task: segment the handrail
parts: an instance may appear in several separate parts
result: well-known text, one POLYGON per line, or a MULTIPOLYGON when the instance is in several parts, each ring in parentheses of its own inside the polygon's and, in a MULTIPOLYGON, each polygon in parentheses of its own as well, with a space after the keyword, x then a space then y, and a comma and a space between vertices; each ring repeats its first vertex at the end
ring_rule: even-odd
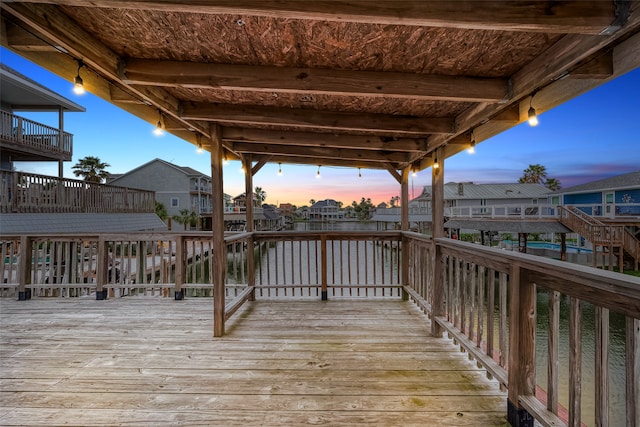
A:
POLYGON ((21 145, 33 149, 37 149, 45 153, 61 155, 70 159, 73 151, 73 135, 69 133, 13 114, 5 111, 0 111, 0 139, 7 142, 21 145))
MULTIPOLYGON (((640 279, 630 276, 526 254, 516 253, 440 237, 430 246, 422 241, 409 246, 411 260, 421 259, 424 251, 430 251, 434 259, 442 259, 441 263, 434 264, 432 272, 419 280, 412 279, 407 286, 409 294, 426 310, 440 331, 446 331, 495 378, 509 391, 509 420, 513 423, 526 412, 543 425, 581 425, 582 411, 579 404, 582 382, 595 381, 594 389, 607 390, 609 364, 606 358, 596 358, 595 376, 586 376, 581 367, 582 342, 580 333, 585 306, 595 307, 596 330, 607 331, 594 343, 596 354, 605 354, 609 351, 608 328, 610 313, 626 316, 627 336, 623 351, 627 354, 626 373, 629 383, 624 408, 617 407, 616 414, 637 414, 640 376, 636 368, 640 355, 640 279), (557 351, 560 331, 560 306, 569 300, 570 322, 569 359, 561 361, 557 351), (547 358, 538 359, 534 344, 541 335, 547 335, 547 358), (549 320, 543 323, 536 316, 539 299, 548 300, 549 320), (560 370, 569 375, 569 390, 559 390, 560 370), (548 372, 546 384, 537 384, 535 374, 537 369, 548 372), (441 295, 441 301, 434 300, 434 295, 441 295), (562 415, 562 406, 566 406, 566 416, 562 415), (570 400, 569 395, 578 397, 570 400)), ((611 403, 607 392, 595 395, 595 417, 603 421, 611 403)), ((419 263, 412 263, 409 268, 420 270, 419 263)))

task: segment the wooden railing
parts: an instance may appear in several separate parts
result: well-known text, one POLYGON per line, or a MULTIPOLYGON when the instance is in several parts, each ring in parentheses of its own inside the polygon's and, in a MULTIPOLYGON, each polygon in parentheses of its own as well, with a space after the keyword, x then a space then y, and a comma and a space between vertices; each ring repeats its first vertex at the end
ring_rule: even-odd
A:
POLYGON ((51 155, 57 159, 66 160, 71 160, 73 148, 73 135, 55 128, 0 110, 0 139, 4 143, 16 145, 30 152, 34 152, 45 155, 51 155))
POLYGON ((640 404, 640 279, 629 276, 530 255, 503 251, 493 248, 447 239, 436 239, 435 245, 430 245, 424 237, 414 236, 409 239, 409 294, 431 317, 435 334, 445 331, 472 357, 509 391, 509 421, 514 425, 529 425, 530 417, 546 426, 616 425, 639 426, 640 404), (626 378, 626 391, 609 389, 611 363, 608 355, 621 352, 625 355, 622 378, 626 378), (595 330, 595 342, 589 355, 583 347, 583 335, 591 337, 595 330), (613 348, 609 338, 610 334, 622 334, 623 348, 613 348), (431 273, 422 271, 423 258, 435 256, 431 273), (621 320, 623 330, 610 328, 610 320, 614 317, 621 320), (611 402, 612 391, 617 396, 624 395, 622 404, 611 402), (591 383, 592 395, 582 395, 587 383, 591 383), (593 360, 593 371, 583 364, 583 360, 593 360), (549 316, 537 317, 543 306, 549 316), (564 378, 566 388, 561 388, 559 378, 564 378), (586 313, 593 313, 594 319, 586 317, 586 313), (583 401, 592 403, 581 407, 583 401))
POLYGON ((0 171, 0 213, 23 213, 27 212, 54 213, 149 213, 155 212, 155 195, 153 191, 141 190, 95 183, 91 183, 81 180, 67 179, 21 172, 0 171))
MULTIPOLYGON (((593 424, 640 426, 640 278, 534 256, 443 238, 433 240, 421 234, 406 232, 348 233, 340 232, 258 232, 226 235, 225 319, 229 318, 246 300, 266 298, 410 298, 428 314, 434 334, 446 333, 508 391, 509 421, 514 425, 529 425, 527 419, 548 426, 593 424), (622 368, 626 390, 609 390, 611 368, 615 367, 610 355, 625 354, 622 368), (595 332, 593 348, 587 352, 585 342, 595 332), (593 374, 582 362, 593 358, 593 374), (621 346, 610 339, 612 335, 622 336, 621 346), (588 382, 593 382, 589 396, 584 391, 588 382), (623 326, 610 326, 620 321, 623 326)), ((212 295, 212 273, 215 259, 211 233, 185 233, 139 234, 119 235, 1 236, 3 294, 24 299, 43 296, 112 298, 138 294, 180 298, 212 295)))

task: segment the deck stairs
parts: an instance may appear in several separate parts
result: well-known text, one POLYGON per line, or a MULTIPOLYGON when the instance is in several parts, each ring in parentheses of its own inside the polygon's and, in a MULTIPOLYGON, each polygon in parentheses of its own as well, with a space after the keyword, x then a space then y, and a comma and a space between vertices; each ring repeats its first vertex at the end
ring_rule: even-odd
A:
POLYGON ((606 252, 622 249, 624 261, 632 263, 634 270, 638 270, 640 257, 640 240, 628 229, 622 225, 614 225, 606 224, 575 207, 571 206, 561 206, 559 220, 562 224, 574 232, 579 234, 595 246, 601 246, 603 251, 606 252))

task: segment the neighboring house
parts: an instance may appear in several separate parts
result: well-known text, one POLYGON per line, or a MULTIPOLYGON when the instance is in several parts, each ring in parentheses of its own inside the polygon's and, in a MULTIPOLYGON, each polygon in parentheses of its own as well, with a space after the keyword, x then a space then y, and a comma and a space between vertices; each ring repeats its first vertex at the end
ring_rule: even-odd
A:
POLYGON ((84 112, 85 108, 0 63, 0 231, 4 234, 67 232, 79 233, 157 231, 166 230, 166 226, 154 212, 153 192, 111 186, 63 177, 63 162, 72 160, 73 150, 73 135, 64 130, 64 115, 69 112, 84 112), (58 176, 51 176, 22 172, 16 169, 15 162, 56 162, 58 166, 58 176), (56 115, 58 119, 58 127, 43 124, 24 116, 34 112, 56 115))
MULTIPOLYGON (((199 228, 210 229, 211 215, 214 202, 212 198, 212 183, 210 177, 190 167, 179 166, 157 158, 126 173, 111 177, 107 182, 112 185, 132 187, 155 191, 156 201, 163 204, 167 211, 168 217, 179 216, 181 211, 186 210, 194 212, 198 218, 199 228)), ((225 200, 220 201, 226 206, 231 197, 225 194, 225 200)))
POLYGON ((309 209, 309 220, 314 221, 334 221, 338 220, 343 219, 343 212, 339 209, 339 205, 335 200, 331 199, 324 199, 326 200, 319 201, 312 205, 309 209))
POLYGON ((58 162, 58 177, 62 179, 63 162, 72 160, 73 135, 64 130, 64 114, 68 112, 85 112, 85 108, 32 80, 3 64, 0 64, 0 169, 10 171, 14 169, 13 163, 22 161, 53 162, 58 162), (34 121, 17 114, 30 112, 47 112, 57 115, 59 124, 57 128, 34 121))
POLYGON ((574 206, 591 216, 622 220, 631 219, 640 220, 640 171, 637 171, 576 186, 556 191, 549 194, 549 203, 553 205, 574 206))
MULTIPOLYGON (((445 209, 484 206, 527 205, 546 204, 549 190, 541 184, 520 183, 510 184, 475 184, 471 182, 452 182, 444 184, 444 193, 445 209)), ((421 195, 410 202, 410 213, 412 208, 417 208, 421 211, 431 212, 431 204, 432 186, 425 186, 421 195)))

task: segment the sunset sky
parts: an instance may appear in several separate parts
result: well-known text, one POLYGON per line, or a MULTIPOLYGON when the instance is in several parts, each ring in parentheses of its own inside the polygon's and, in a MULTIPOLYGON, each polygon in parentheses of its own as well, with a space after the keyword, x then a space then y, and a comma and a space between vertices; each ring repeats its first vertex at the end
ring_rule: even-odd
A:
MULTIPOLYGON (((478 144, 475 154, 461 153, 445 161, 445 182, 503 183, 516 182, 530 164, 540 164, 546 167, 549 177, 558 179, 564 188, 603 178, 640 170, 640 115, 640 68, 541 115, 539 125, 533 129, 525 123, 478 144)), ((189 166, 210 176, 210 160, 207 153, 197 154, 194 145, 168 134, 159 137, 152 134, 153 126, 91 94, 75 95, 72 91, 72 83, 64 80, 4 48, 0 48, 0 62, 87 108, 85 113, 66 113, 64 129, 74 135, 73 161, 65 163, 64 177, 75 178, 71 168, 81 157, 96 156, 110 165, 108 171, 115 174, 124 173, 156 158, 182 166, 189 166)), ((378 204, 400 194, 400 186, 387 171, 362 170, 360 179, 357 169, 321 167, 321 178, 315 178, 319 167, 282 165, 283 176, 278 176, 278 164, 267 164, 254 178, 254 185, 263 188, 267 194, 266 202, 271 204, 290 203, 300 206, 308 204, 310 199, 320 200, 330 198, 349 204, 364 197, 378 204)), ((239 162, 231 162, 224 168, 224 191, 232 197, 244 192, 244 179, 239 162)), ((18 170, 49 175, 57 175, 57 163, 16 163, 18 170)), ((423 186, 431 184, 431 169, 426 169, 410 180, 409 196, 418 197, 423 186)), ((20 113, 23 116, 57 127, 57 113, 20 113)))

